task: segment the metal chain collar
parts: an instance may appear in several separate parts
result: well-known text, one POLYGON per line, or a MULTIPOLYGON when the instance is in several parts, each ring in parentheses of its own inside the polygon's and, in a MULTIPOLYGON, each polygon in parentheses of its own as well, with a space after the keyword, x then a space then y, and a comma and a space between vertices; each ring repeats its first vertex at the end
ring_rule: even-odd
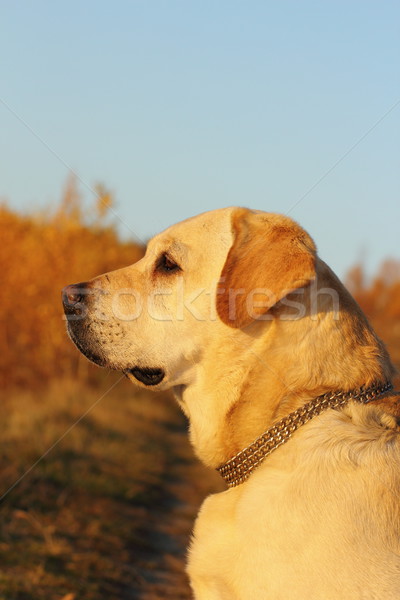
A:
POLYGON ((336 409, 342 407, 350 401, 354 401, 366 404, 393 389, 393 385, 389 382, 383 383, 377 383, 369 387, 347 392, 329 392, 315 398, 282 419, 257 438, 253 443, 216 469, 230 487, 234 487, 246 481, 254 469, 271 453, 288 440, 297 429, 328 408, 336 409))

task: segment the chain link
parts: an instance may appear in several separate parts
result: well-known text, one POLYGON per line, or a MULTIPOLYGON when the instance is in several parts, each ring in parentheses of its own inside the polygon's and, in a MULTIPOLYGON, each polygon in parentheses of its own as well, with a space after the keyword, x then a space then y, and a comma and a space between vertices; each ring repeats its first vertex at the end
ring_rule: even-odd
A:
POLYGON ((260 436, 249 446, 216 469, 224 479, 229 487, 234 487, 244 482, 255 468, 270 454, 281 445, 286 442, 297 429, 328 408, 334 409, 341 408, 351 400, 365 404, 392 390, 394 386, 389 382, 375 384, 367 388, 363 387, 349 392, 329 392, 315 398, 279 421, 260 436))

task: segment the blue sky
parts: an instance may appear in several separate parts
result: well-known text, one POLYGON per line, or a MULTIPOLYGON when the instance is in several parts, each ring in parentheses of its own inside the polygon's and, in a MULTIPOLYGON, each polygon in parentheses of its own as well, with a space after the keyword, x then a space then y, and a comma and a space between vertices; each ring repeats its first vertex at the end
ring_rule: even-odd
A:
POLYGON ((237 205, 290 214, 311 232, 324 259, 343 277, 348 267, 363 257, 372 273, 386 256, 400 257, 399 230, 400 204, 399 134, 400 116, 400 3, 388 1, 335 0, 325 1, 152 0, 63 2, 22 0, 0 3, 0 196, 20 210, 46 206, 58 202, 70 168, 80 177, 82 193, 91 203, 90 187, 100 181, 114 191, 122 234, 129 236, 133 230, 142 241, 172 223, 202 211, 223 206, 237 205))

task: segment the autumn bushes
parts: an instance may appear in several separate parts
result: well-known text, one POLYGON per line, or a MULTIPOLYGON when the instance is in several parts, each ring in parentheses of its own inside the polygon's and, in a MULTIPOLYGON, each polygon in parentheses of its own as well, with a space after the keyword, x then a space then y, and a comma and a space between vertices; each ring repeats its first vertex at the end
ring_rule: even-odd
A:
MULTIPOLYGON (((114 224, 110 223, 110 207, 113 197, 102 187, 98 186, 96 204, 85 210, 73 178, 68 184, 61 202, 55 209, 35 214, 19 214, 5 205, 0 206, 0 259, 1 275, 0 298, 0 383, 2 387, 32 387, 45 383, 53 378, 78 377, 84 381, 95 381, 104 376, 102 371, 92 366, 73 346, 67 337, 60 296, 61 289, 68 284, 87 280, 106 271, 125 266, 138 260, 143 255, 143 248, 135 243, 122 241, 114 224)), ((400 262, 392 260, 385 263, 373 281, 367 281, 360 266, 349 272, 348 286, 388 346, 396 363, 400 367, 400 262)))
POLYGON ((46 213, 22 215, 15 212, 5 205, 0 206, 0 257, 1 275, 0 298, 0 381, 2 388, 38 385, 54 377, 83 376, 90 379, 96 378, 95 371, 73 346, 67 337, 60 296, 61 289, 68 284, 87 280, 106 271, 121 267, 136 261, 143 255, 143 248, 135 243, 121 241, 114 225, 108 223, 107 212, 104 208, 108 199, 99 195, 98 206, 86 213, 74 188, 70 184, 58 209, 46 213))
POLYGON ((381 266, 378 272, 372 280, 367 277, 364 269, 361 265, 357 265, 348 272, 347 285, 354 296, 372 323, 378 334, 386 344, 396 367, 400 372, 400 260, 388 259, 381 266))

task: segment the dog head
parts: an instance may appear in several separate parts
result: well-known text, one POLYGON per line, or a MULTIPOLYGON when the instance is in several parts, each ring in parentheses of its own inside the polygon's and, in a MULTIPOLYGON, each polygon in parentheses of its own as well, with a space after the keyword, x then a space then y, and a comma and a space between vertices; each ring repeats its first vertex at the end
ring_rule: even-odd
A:
POLYGON ((274 316, 274 308, 282 304, 286 297, 295 291, 308 286, 315 276, 316 249, 312 240, 295 222, 284 216, 238 208, 228 208, 209 212, 176 224, 149 241, 145 256, 133 265, 100 276, 88 282, 67 286, 63 291, 63 301, 70 337, 82 353, 96 364, 125 372, 133 381, 160 389, 189 384, 196 376, 196 369, 202 355, 213 340, 256 325, 268 326, 274 316))

